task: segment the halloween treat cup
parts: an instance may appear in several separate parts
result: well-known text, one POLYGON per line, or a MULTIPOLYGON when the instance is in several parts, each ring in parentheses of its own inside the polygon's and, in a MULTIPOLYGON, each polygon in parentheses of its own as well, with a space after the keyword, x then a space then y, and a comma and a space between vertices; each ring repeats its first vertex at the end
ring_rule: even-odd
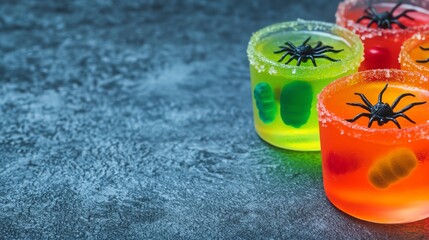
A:
POLYGON ((394 68, 399 69, 400 65, 398 61, 399 54, 402 43, 416 33, 422 31, 429 30, 429 1, 417 0, 403 0, 400 4, 398 0, 346 0, 339 4, 336 16, 336 21, 338 25, 345 27, 360 35, 364 45, 365 50, 364 54, 365 60, 362 64, 359 70, 363 70, 385 68, 394 68), (367 2, 373 2, 370 7, 367 2))
POLYGON ((348 30, 335 25, 321 22, 298 20, 298 21, 279 23, 264 28, 254 33, 250 40, 247 51, 250 64, 250 71, 255 128, 260 137, 270 144, 283 148, 295 150, 309 151, 320 150, 318 125, 316 107, 316 97, 323 87, 335 79, 356 72, 362 59, 363 47, 359 37, 348 30))
POLYGON ((401 69, 406 70, 419 72, 429 77, 429 31, 424 33, 418 33, 411 38, 404 42, 400 55, 400 59, 399 60, 401 65, 401 69))
POLYGON ((324 187, 328 199, 339 209, 355 217, 372 222, 385 223, 402 223, 415 221, 429 217, 429 103, 428 78, 421 73, 390 69, 380 69, 360 72, 343 78, 332 83, 322 90, 318 98, 323 176, 324 187))

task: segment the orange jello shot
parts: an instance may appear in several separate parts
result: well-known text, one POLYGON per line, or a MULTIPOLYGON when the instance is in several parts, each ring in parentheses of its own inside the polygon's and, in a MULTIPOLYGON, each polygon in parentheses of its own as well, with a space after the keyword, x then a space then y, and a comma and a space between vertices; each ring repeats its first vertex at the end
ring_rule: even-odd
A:
POLYGON ((429 216, 429 95, 428 87, 429 81, 427 77, 419 73, 392 69, 381 69, 360 72, 335 81, 322 90, 318 98, 318 105, 324 187, 328 199, 339 209, 357 218, 368 221, 380 223, 404 223, 420 220, 429 216))
POLYGON ((416 33, 429 30, 429 1, 423 0, 406 0, 402 1, 394 0, 345 0, 339 4, 336 14, 336 21, 338 25, 348 28, 360 36, 364 44, 364 54, 365 60, 361 65, 359 71, 363 70, 385 68, 392 68, 399 69, 400 65, 398 59, 401 47, 404 41, 416 33))
POLYGON ((401 69, 406 70, 419 72, 429 77, 429 31, 424 33, 418 33, 411 38, 404 42, 400 55, 400 59, 399 60, 401 65, 401 69))

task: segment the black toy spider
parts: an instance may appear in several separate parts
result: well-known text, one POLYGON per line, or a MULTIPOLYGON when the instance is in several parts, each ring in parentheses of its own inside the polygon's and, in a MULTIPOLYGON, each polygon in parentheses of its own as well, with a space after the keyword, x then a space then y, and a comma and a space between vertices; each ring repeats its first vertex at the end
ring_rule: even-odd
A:
POLYGON ((382 96, 384 92, 387 89, 388 85, 387 83, 380 93, 378 97, 378 102, 374 105, 371 104, 367 98, 363 94, 359 93, 354 94, 360 96, 363 101, 366 105, 359 103, 347 103, 348 105, 360 107, 366 110, 371 113, 361 113, 356 116, 352 119, 345 119, 349 122, 353 122, 357 120, 362 117, 368 117, 369 119, 368 128, 370 128, 373 122, 373 121, 377 121, 378 125, 382 126, 390 121, 394 122, 396 126, 400 129, 401 127, 396 118, 398 117, 402 117, 415 124, 416 123, 403 113, 406 111, 417 105, 425 104, 427 102, 415 102, 408 105, 398 112, 394 112, 393 110, 397 105, 401 99, 407 96, 415 97, 415 95, 410 93, 405 93, 396 98, 396 99, 391 106, 387 103, 382 102, 382 96))
MULTIPOLYGON (((429 58, 425 59, 427 60, 416 60, 416 62, 421 63, 425 63, 429 62, 429 58)), ((425 48, 421 46, 420 45, 420 49, 424 51, 429 51, 429 48, 425 48)))
POLYGON ((408 28, 406 26, 401 23, 398 19, 402 17, 409 18, 407 19, 413 20, 415 19, 406 14, 412 12, 416 12, 416 10, 410 9, 405 10, 397 16, 393 16, 394 11, 403 3, 401 2, 400 2, 394 6, 390 11, 381 12, 377 12, 375 8, 371 6, 370 6, 363 11, 368 15, 364 15, 355 22, 359 23, 364 19, 369 19, 370 21, 368 25, 367 24, 368 29, 372 24, 376 23, 378 27, 379 28, 386 29, 390 29, 392 28, 392 24, 396 24, 397 25, 402 29, 408 28))
POLYGON ((301 62, 306 62, 310 59, 315 67, 317 67, 316 63, 315 58, 324 58, 329 60, 333 62, 337 62, 341 60, 334 59, 328 56, 323 54, 329 52, 338 53, 344 50, 344 49, 339 50, 335 50, 332 46, 326 45, 324 46, 320 40, 314 48, 309 44, 306 44, 310 41, 311 37, 310 35, 301 45, 297 46, 293 45, 290 41, 286 42, 284 46, 279 46, 280 50, 273 52, 276 54, 284 52, 286 53, 277 61, 282 62, 287 55, 292 55, 289 59, 285 64, 289 63, 296 58, 297 62, 297 66, 300 66, 301 62))

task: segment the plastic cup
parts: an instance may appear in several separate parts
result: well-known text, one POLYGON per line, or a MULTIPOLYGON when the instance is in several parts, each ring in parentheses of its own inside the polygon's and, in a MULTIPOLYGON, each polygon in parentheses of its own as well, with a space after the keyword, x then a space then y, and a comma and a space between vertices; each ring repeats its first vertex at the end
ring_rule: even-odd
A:
MULTIPOLYGON (((400 23, 408 28, 402 29, 397 24, 392 24, 392 29, 385 29, 377 28, 378 25, 374 23, 368 29, 369 19, 364 19, 358 24, 357 20, 364 15, 369 15, 364 12, 368 5, 369 0, 346 0, 339 4, 336 14, 336 21, 338 25, 348 28, 360 36, 363 42, 365 49, 364 55, 365 59, 359 70, 364 70, 386 68, 392 68, 399 69, 400 65, 398 59, 402 43, 416 33, 429 30, 429 1, 415 0, 404 0, 402 5, 393 12, 393 16, 399 16, 403 11, 412 9, 416 12, 409 12, 406 14, 416 20, 413 20, 403 17, 398 18, 400 23)), ((391 11, 399 1, 395 0, 372 0, 372 5, 378 13, 382 12, 391 11)))
POLYGON ((305 151, 315 151, 320 150, 316 105, 317 101, 317 95, 323 87, 332 81, 346 75, 356 72, 362 59, 363 47, 359 37, 348 30, 329 23, 311 21, 297 20, 297 21, 275 24, 264 28, 254 33, 250 40, 247 51, 250 64, 250 72, 255 128, 260 137, 267 142, 278 147, 294 150, 305 151), (315 58, 316 67, 311 60, 301 62, 299 67, 296 59, 285 65, 290 56, 286 56, 283 61, 278 62, 284 53, 273 53, 279 50, 279 46, 284 46, 288 41, 296 46, 302 45, 309 37, 308 44, 315 48, 320 40, 325 45, 332 46, 334 50, 344 50, 338 53, 330 52, 322 53, 338 61, 331 61, 325 58, 315 58))
POLYGON ((429 93, 428 89, 429 81, 427 77, 419 73, 392 69, 380 69, 360 72, 343 78, 330 84, 320 93, 318 105, 320 128, 323 177, 324 186, 327 197, 337 208, 352 216, 363 220, 380 223, 404 223, 420 220, 429 216, 429 113, 429 93), (350 123, 359 113, 370 113, 365 107, 353 106, 346 103, 358 103, 364 105, 364 101, 357 93, 362 93, 374 107, 379 100, 380 94, 385 87, 381 102, 390 104, 395 113, 400 112, 412 103, 421 102, 403 112, 415 124, 403 117, 395 117, 399 127, 393 121, 383 122, 379 125, 378 119, 373 119, 372 127, 368 127, 371 118, 364 116, 350 123), (406 95, 399 99, 398 103, 394 104, 395 100, 403 93, 411 93, 415 96, 406 95))
POLYGON ((429 77, 429 31, 424 33, 418 33, 411 38, 405 41, 402 47, 399 60, 401 65, 401 69, 411 71, 416 71, 421 73, 429 77))

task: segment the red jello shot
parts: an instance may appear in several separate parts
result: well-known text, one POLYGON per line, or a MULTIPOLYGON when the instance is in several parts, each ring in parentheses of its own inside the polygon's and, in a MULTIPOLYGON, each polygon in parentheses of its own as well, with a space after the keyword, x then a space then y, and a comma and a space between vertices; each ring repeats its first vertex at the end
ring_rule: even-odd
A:
POLYGON ((365 0, 346 0, 339 4, 336 16, 336 21, 338 25, 345 27, 353 31, 359 35, 363 41, 365 50, 364 55, 365 59, 359 70, 390 68, 400 69, 400 65, 398 59, 401 47, 404 41, 419 32, 425 31, 429 30, 429 1, 423 0, 406 0, 402 1, 392 0, 375 0, 371 1, 365 0))

